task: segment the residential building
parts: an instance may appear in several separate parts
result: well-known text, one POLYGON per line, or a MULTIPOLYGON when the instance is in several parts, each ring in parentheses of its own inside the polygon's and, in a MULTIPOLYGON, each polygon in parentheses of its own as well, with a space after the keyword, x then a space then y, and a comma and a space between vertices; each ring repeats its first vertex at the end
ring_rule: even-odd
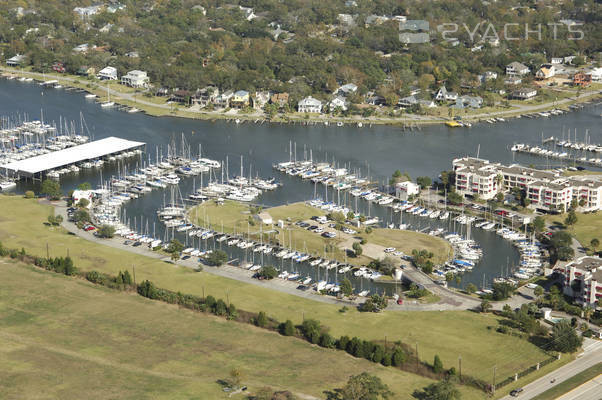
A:
POLYGON ((533 88, 522 88, 512 92, 511 97, 515 99, 523 100, 527 100, 533 98, 537 95, 537 90, 533 88))
POLYGON ((243 12, 244 16, 247 21, 250 21, 258 17, 256 15, 254 12, 253 8, 247 7, 239 6, 239 9, 243 12))
POLYGON ((451 92, 447 90, 445 86, 441 86, 437 92, 434 97, 434 100, 439 101, 456 101, 459 95, 455 92, 451 92))
POLYGON ((97 4, 99 5, 94 5, 86 7, 75 7, 72 11, 77 14, 81 17, 79 18, 84 18, 89 17, 96 14, 100 12, 104 6, 101 4, 97 4))
POLYGON ((492 71, 487 71, 481 75, 479 75, 479 79, 481 83, 485 83, 490 80, 494 80, 498 78, 498 74, 496 72, 492 71))
POLYGON ((191 104, 195 105, 199 105, 201 107, 205 107, 209 104, 211 104, 215 102, 219 94, 219 88, 212 86, 208 86, 204 88, 197 91, 191 98, 191 104))
POLYGON ((283 93, 276 93, 272 95, 270 100, 272 104, 277 104, 279 108, 284 107, 287 103, 288 105, 289 98, 289 94, 285 92, 283 93))
POLYGON ((98 75, 98 79, 103 80, 118 80, 117 71, 116 67, 108 66, 99 71, 98 75))
POLYGON ((90 76, 95 75, 96 70, 94 69, 96 68, 85 66, 81 66, 78 70, 76 74, 82 76, 90 76))
POLYGON ((556 65, 564 63, 562 62, 564 61, 562 57, 552 57, 551 60, 551 64, 556 65))
POLYGON ((269 91, 256 91, 254 96, 252 98, 253 108, 258 109, 263 109, 263 108, 270 100, 271 96, 271 92, 269 91))
POLYGON ((304 113, 320 113, 322 110, 322 102, 310 96, 299 101, 298 106, 298 111, 304 113))
POLYGON ((113 28, 114 24, 108 23, 107 24, 100 28, 99 31, 99 32, 104 33, 108 33, 113 28))
POLYGON ((410 181, 400 182, 395 184, 395 196, 401 200, 407 201, 410 196, 414 196, 420 194, 420 186, 410 181))
POLYGON ((136 88, 145 88, 149 86, 149 78, 145 71, 136 70, 132 70, 125 75, 121 77, 121 83, 128 86, 136 88))
POLYGON ((344 14, 342 13, 337 15, 337 18, 341 25, 350 26, 354 25, 357 14, 353 15, 349 14, 344 14))
POLYGON ((90 48, 90 47, 88 43, 83 43, 85 44, 81 44, 73 48, 72 51, 76 53, 86 53, 90 48))
POLYGON ((7 60, 6 63, 8 66, 17 67, 15 66, 20 66, 25 60, 25 56, 23 55, 15 55, 7 60))
POLYGON ((522 83, 522 79, 518 76, 509 76, 504 80, 504 84, 509 85, 518 85, 522 83))
POLYGON ((521 63, 515 61, 506 66, 506 75, 513 76, 518 76, 516 75, 522 76, 528 74, 530 71, 528 67, 521 63))
POLYGON ((459 96, 456 100, 456 104, 452 107, 462 109, 471 108, 476 109, 481 108, 483 104, 483 99, 479 96, 473 96, 465 95, 463 96, 459 96))
POLYGON ((595 309, 598 301, 602 298, 602 259, 598 257, 583 256, 563 266, 554 270, 563 277, 563 292, 565 295, 573 298, 575 302, 584 306, 589 306, 595 309))
POLYGON ((192 93, 187 90, 178 89, 173 92, 169 98, 169 101, 175 102, 180 104, 184 104, 186 105, 190 104, 191 97, 192 93))
POLYGON ((139 53, 136 51, 132 51, 124 54, 126 55, 124 56, 131 58, 139 58, 139 53))
POLYGON ((343 111, 346 111, 348 107, 348 103, 346 99, 342 96, 338 96, 331 100, 328 106, 329 107, 329 111, 332 112, 336 110, 337 108, 343 111))
POLYGON ((581 179, 578 177, 568 178, 573 188, 573 199, 577 200, 580 208, 586 211, 594 211, 602 209, 602 181, 587 178, 581 179))
POLYGON ((572 84, 575 86, 579 86, 584 87, 589 86, 592 82, 592 75, 588 74, 586 74, 583 72, 578 72, 573 76, 573 80, 572 84))
POLYGON ((376 106, 381 106, 386 104, 386 100, 383 96, 379 96, 379 95, 374 94, 369 96, 368 95, 366 102, 371 105, 376 106))
POLYGON ((543 64, 537 72, 536 71, 535 77, 540 80, 547 79, 554 77, 556 72, 555 66, 551 64, 543 64))
POLYGON ((599 68, 593 68, 589 73, 591 76, 593 82, 602 82, 602 67, 597 67, 599 68))
POLYGON ((215 105, 220 108, 225 108, 229 107, 231 97, 232 98, 234 94, 233 90, 228 90, 218 95, 215 100, 215 105))
POLYGON ((65 73, 66 71, 64 64, 61 62, 55 62, 52 66, 53 71, 60 73, 65 73))
POLYGON ((248 91, 243 90, 239 90, 235 92, 234 93, 230 100, 230 107, 234 108, 238 108, 241 109, 249 106, 250 104, 250 96, 248 91))
POLYGON ((497 194, 501 186, 498 169, 500 164, 490 164, 489 161, 475 158, 453 159, 453 168, 455 172, 455 184, 456 192, 464 196, 476 197, 477 194, 481 199, 488 200, 493 199, 497 194))
POLYGON ((335 91, 335 95, 346 96, 347 96, 356 92, 358 88, 355 84, 351 83, 346 84, 340 87, 335 91))

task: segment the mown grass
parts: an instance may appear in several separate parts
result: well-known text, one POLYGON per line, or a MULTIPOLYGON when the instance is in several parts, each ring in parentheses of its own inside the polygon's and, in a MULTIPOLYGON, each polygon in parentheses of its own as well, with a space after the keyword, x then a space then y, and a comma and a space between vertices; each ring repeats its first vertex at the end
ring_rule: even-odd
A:
MULTIPOLYGON (((226 397, 217 381, 228 378, 231 369, 236 368, 242 372, 242 383, 249 386, 250 391, 266 386, 317 396, 325 390, 342 386, 350 376, 366 371, 382 378, 400 398, 408 398, 415 388, 420 388, 432 382, 425 378, 351 357, 343 352, 321 348, 297 339, 286 337, 245 324, 237 323, 148 300, 131 293, 122 293, 93 285, 81 280, 36 269, 32 267, 3 260, 0 264, 0 396, 4 399, 38 398, 85 399, 129 398, 138 399, 213 399, 226 397)), ((479 393, 472 389, 462 388, 469 398, 478 399, 479 393)))
MULTIPOLYGON (((590 243, 593 238, 597 238, 602 243, 602 235, 599 228, 602 227, 602 213, 598 212, 596 213, 577 213, 578 220, 576 224, 566 227, 569 232, 586 248, 591 251, 590 243)), ((556 215, 545 216, 548 223, 556 223, 564 226, 564 221, 566 217, 566 214, 556 215)), ((598 250, 602 249, 602 245, 596 249, 598 250)))
POLYGON ((14 196, 0 196, 0 208, 11 211, 0 215, 0 239, 6 247, 17 248, 23 247, 31 254, 45 256, 48 242, 50 256, 64 256, 69 253, 78 268, 85 270, 97 270, 115 275, 119 270, 135 268, 137 282, 148 278, 158 286, 175 291, 199 295, 211 294, 219 298, 229 298, 238 308, 256 312, 263 311, 280 320, 290 319, 299 324, 303 317, 316 319, 329 326, 334 336, 347 335, 376 340, 401 340, 413 346, 418 344, 420 358, 432 363, 434 355, 438 353, 446 367, 456 366, 461 355, 463 373, 490 380, 492 366, 497 365, 497 377, 506 377, 545 359, 546 355, 534 345, 524 340, 494 332, 499 319, 491 314, 479 314, 467 311, 425 312, 397 312, 387 311, 377 314, 360 313, 353 309, 344 314, 339 312, 339 306, 322 303, 254 285, 217 276, 206 272, 198 273, 187 268, 175 266, 155 259, 97 244, 67 233, 61 228, 52 228, 44 225, 47 216, 53 213, 52 207, 14 196))
POLYGON ((551 400, 556 399, 583 384, 599 376, 602 372, 602 363, 599 363, 577 374, 561 383, 533 398, 533 400, 551 400))

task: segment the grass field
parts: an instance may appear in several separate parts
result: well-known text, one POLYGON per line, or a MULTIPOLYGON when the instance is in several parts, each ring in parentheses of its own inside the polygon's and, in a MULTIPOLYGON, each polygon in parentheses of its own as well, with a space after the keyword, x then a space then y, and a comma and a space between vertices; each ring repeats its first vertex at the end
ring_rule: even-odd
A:
MULTIPOLYGON (((578 220, 575 225, 568 227, 568 231, 585 247, 589 249, 591 240, 596 237, 602 243, 602 235, 599 228, 602 227, 602 213, 598 212, 599 213, 591 213, 585 214, 579 213, 577 214, 578 220)), ((567 214, 562 214, 560 215, 554 215, 546 216, 547 223, 558 223, 563 224, 567 214)), ((596 250, 600 250, 602 247, 600 247, 596 250)))
MULTIPOLYGON (((345 248, 340 244, 344 241, 339 238, 327 239, 317 234, 296 226, 295 222, 308 220, 313 216, 325 215, 324 211, 301 203, 292 204, 269 208, 264 210, 269 213, 275 223, 281 219, 285 224, 285 229, 280 229, 279 235, 271 234, 269 238, 301 251, 320 256, 324 255, 325 247, 329 249, 328 257, 341 261, 345 261, 345 248)), ((190 214, 193 220, 205 226, 210 225, 216 229, 231 233, 235 232, 245 234, 249 231, 253 237, 258 240, 259 224, 249 225, 250 210, 248 205, 232 201, 227 201, 222 205, 218 205, 214 202, 208 202, 193 208, 190 214)), ((367 239, 369 242, 386 247, 394 247, 409 255, 413 249, 426 249, 433 252, 437 263, 443 262, 449 258, 450 247, 448 243, 441 239, 417 232, 385 229, 378 228, 368 235, 364 233, 357 236, 367 239)), ((346 260, 355 265, 367 264, 371 259, 364 256, 346 260)))
POLYGON ((581 372, 541 394, 533 398, 533 400, 553 400, 591 380, 602 374, 602 362, 581 372))
POLYGON ((53 228, 43 225, 49 215, 53 212, 51 206, 41 205, 34 200, 27 200, 14 196, 0 196, 0 209, 12 211, 0 214, 0 240, 6 247, 19 248, 23 247, 31 254, 46 255, 46 246, 48 242, 50 255, 55 256, 70 254, 78 268, 85 270, 93 269, 113 274, 126 268, 131 270, 135 266, 137 280, 149 279, 160 287, 197 295, 210 294, 220 298, 228 297, 238 308, 256 312, 262 310, 279 320, 291 319, 296 323, 301 322, 303 316, 320 320, 323 324, 329 326, 333 335, 355 335, 365 339, 388 340, 401 340, 412 345, 418 344, 419 355, 422 359, 432 362, 434 355, 438 354, 446 367, 457 366, 458 356, 462 357, 463 373, 490 380, 493 366, 497 364, 497 377, 506 377, 546 358, 545 354, 531 343, 511 336, 496 333, 494 328, 498 325, 498 318, 490 314, 479 314, 467 311, 449 312, 385 312, 377 314, 358 313, 355 309, 343 314, 339 312, 339 306, 321 303, 238 281, 231 280, 204 272, 200 273, 143 256, 93 243, 66 233, 62 228, 53 228))
MULTIPOLYGON (((412 391, 432 382, 428 379, 352 357, 340 351, 323 349, 297 339, 289 338, 245 324, 231 322, 215 317, 148 300, 134 294, 122 293, 95 286, 84 281, 36 269, 32 267, 0 260, 0 399, 41 398, 84 399, 133 398, 137 399, 206 399, 227 398, 217 381, 229 377, 230 369, 237 368, 242 372, 243 382, 251 390, 267 386, 320 397, 322 391, 342 386, 350 376, 366 371, 382 378, 400 398, 409 398, 412 391)), ((465 398, 479 399, 479 394, 476 390, 464 388, 465 398)))

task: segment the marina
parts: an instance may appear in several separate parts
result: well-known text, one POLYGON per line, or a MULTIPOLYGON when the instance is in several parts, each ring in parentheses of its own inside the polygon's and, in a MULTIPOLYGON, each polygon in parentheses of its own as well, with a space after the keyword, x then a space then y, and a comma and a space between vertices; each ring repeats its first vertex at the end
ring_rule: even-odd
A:
MULTIPOLYGON (((424 127, 418 132, 401 134, 392 127, 364 125, 364 129, 319 125, 303 126, 299 125, 253 124, 230 125, 224 122, 197 121, 174 118, 150 118, 141 113, 121 113, 116 108, 104 110, 75 91, 46 91, 40 97, 41 86, 27 85, 14 81, 0 81, 0 87, 10 87, 20 95, 7 98, 7 90, 0 91, 0 102, 8 114, 23 112, 38 116, 43 108, 46 122, 62 116, 78 121, 80 111, 85 115, 91 136, 99 138, 116 135, 127 139, 146 143, 151 155, 156 147, 165 148, 175 136, 185 132, 191 149, 202 143, 204 155, 216 160, 235 160, 244 154, 245 177, 276 175, 274 181, 283 185, 282 189, 265 190, 252 202, 268 207, 310 200, 319 197, 362 214, 371 216, 378 226, 399 225, 400 214, 391 206, 397 204, 382 205, 350 194, 353 189, 339 190, 275 170, 272 165, 289 156, 291 141, 305 144, 307 149, 313 148, 313 160, 337 160, 334 166, 346 167, 349 175, 369 180, 374 187, 384 188, 392 172, 399 169, 413 176, 437 176, 441 171, 449 169, 450 159, 475 152, 481 142, 481 157, 507 163, 512 161, 511 153, 503 150, 515 143, 530 140, 537 143, 542 131, 555 132, 558 126, 576 127, 581 131, 598 125, 600 108, 592 106, 553 118, 509 120, 502 124, 478 125, 469 130, 451 131, 441 126, 424 127)), ((463 272, 461 286, 471 282, 482 288, 484 276, 488 287, 496 277, 508 277, 507 266, 518 266, 522 257, 513 243, 496 234, 496 229, 471 229, 471 237, 484 251, 477 267, 463 272)), ((168 187, 161 190, 153 190, 123 203, 122 210, 116 214, 122 219, 125 212, 130 225, 140 235, 147 231, 158 240, 165 240, 167 230, 186 243, 189 232, 166 227, 158 217, 157 210, 162 208, 168 187)), ((467 227, 450 218, 442 219, 404 212, 401 223, 413 230, 428 233, 432 231, 458 232, 461 225, 464 232, 467 227)), ((221 176, 213 171, 197 175, 179 175, 178 189, 185 200, 212 182, 221 183, 221 176)), ((62 175, 60 183, 65 192, 82 182, 90 182, 94 188, 103 184, 99 171, 83 169, 77 174, 62 175)), ((117 178, 138 173, 150 163, 135 156, 126 172, 119 162, 103 167, 104 185, 108 176, 117 178)), ((539 156, 516 154, 516 162, 538 165, 539 156)), ((36 190, 38 183, 20 180, 14 190, 21 192, 30 189, 36 190)), ((244 249, 236 247, 229 250, 231 258, 244 259, 244 249)), ((591 130, 592 142, 602 142, 599 131, 591 130)), ((312 274, 311 270, 304 271, 304 263, 292 265, 301 267, 300 277, 312 274)), ((206 240, 209 251, 214 243, 221 244, 213 237, 206 240)), ((256 257, 263 253, 266 262, 273 262, 265 253, 252 252, 256 257)), ((373 282, 368 280, 363 283, 365 291, 373 282)), ((281 265, 282 259, 274 258, 274 265, 281 265)), ((203 191, 198 200, 205 200, 203 191)), ((446 211, 439 209, 440 215, 446 211)))

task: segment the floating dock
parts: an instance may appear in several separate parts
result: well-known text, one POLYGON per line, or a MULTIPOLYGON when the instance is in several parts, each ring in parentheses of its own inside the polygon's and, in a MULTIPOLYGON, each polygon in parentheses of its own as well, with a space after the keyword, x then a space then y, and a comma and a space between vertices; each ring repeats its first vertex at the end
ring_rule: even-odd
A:
POLYGON ((82 162, 89 161, 131 150, 137 149, 147 145, 143 142, 132 141, 115 137, 109 137, 95 141, 30 158, 5 164, 0 166, 0 170, 4 170, 7 174, 15 178, 23 178, 40 179, 47 172, 57 168, 61 168, 82 162))

